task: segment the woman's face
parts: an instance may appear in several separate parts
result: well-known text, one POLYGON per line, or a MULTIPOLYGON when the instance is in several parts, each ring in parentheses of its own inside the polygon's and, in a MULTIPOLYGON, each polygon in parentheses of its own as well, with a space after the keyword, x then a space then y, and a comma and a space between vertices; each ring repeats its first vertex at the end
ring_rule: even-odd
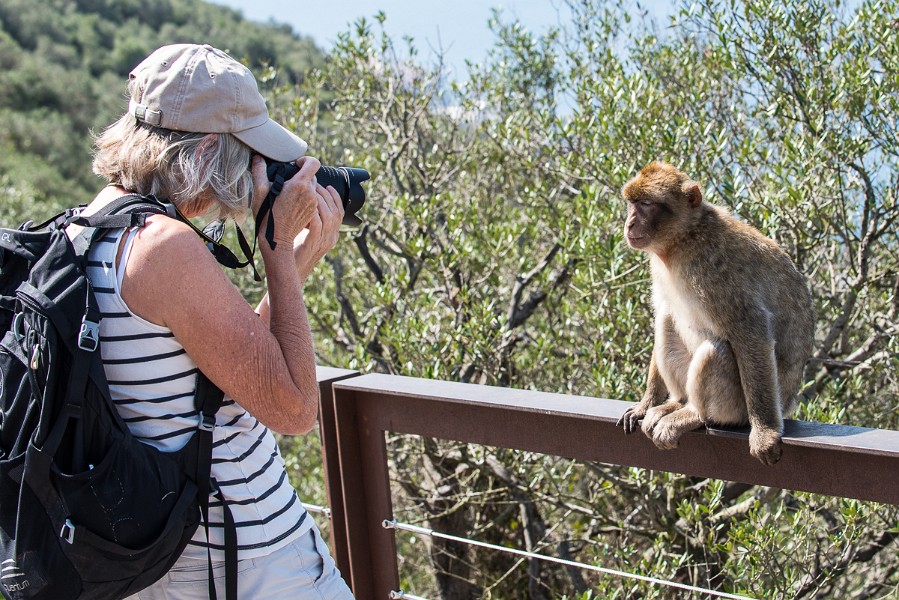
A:
POLYGON ((192 218, 202 216, 208 212, 216 200, 214 195, 210 190, 206 190, 199 196, 179 206, 178 209, 182 215, 188 218, 192 218))

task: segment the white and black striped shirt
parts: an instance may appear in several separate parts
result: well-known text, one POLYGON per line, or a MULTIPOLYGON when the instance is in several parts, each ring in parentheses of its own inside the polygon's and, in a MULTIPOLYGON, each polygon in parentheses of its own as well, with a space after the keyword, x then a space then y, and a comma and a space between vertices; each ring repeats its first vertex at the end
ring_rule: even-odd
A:
MULTIPOLYGON (((125 230, 112 230, 94 242, 89 252, 88 272, 102 313, 100 332, 102 358, 113 402, 135 437, 164 451, 180 450, 197 428, 198 416, 194 402, 197 367, 170 330, 141 318, 130 311, 120 294, 122 277, 136 229, 128 235, 120 264, 115 264, 117 248, 125 230)), ((273 552, 306 532, 311 526, 311 521, 287 478, 284 462, 272 432, 227 396, 224 405, 218 412, 213 437, 212 477, 227 499, 237 525, 239 559, 256 558, 273 552)), ((221 503, 210 497, 210 539, 214 560, 223 560, 223 527, 221 503)), ((205 529, 201 526, 182 555, 206 560, 207 555, 205 529)))

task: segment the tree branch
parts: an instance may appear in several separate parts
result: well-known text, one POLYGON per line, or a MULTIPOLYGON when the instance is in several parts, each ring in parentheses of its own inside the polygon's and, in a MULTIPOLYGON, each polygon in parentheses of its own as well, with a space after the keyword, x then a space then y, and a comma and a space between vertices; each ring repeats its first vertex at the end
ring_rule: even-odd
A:
POLYGON ((862 546, 849 546, 840 558, 826 563, 817 567, 814 572, 809 574, 802 580, 797 588, 795 596, 796 599, 803 598, 816 591, 826 582, 843 572, 854 564, 869 561, 891 544, 899 535, 898 531, 886 531, 881 533, 862 546))

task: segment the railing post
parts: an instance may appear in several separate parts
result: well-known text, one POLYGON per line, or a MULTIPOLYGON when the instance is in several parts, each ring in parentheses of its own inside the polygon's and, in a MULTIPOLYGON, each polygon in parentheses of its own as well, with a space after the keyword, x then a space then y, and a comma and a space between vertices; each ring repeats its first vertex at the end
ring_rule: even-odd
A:
POLYGON ((338 569, 346 576, 349 572, 349 555, 345 525, 343 492, 340 477, 339 457, 335 421, 333 393, 333 384, 338 381, 358 376, 359 372, 352 370, 323 367, 317 367, 317 377, 320 391, 319 422, 322 451, 322 465, 325 481, 327 500, 330 511, 330 548, 338 569))
POLYGON ((334 389, 334 403, 339 450, 340 476, 343 485, 344 523, 349 555, 349 571, 343 572, 357 600, 382 600, 399 587, 394 533, 383 528, 383 520, 392 516, 392 506, 385 434, 371 410, 371 403, 358 402, 356 394, 337 385, 334 389))

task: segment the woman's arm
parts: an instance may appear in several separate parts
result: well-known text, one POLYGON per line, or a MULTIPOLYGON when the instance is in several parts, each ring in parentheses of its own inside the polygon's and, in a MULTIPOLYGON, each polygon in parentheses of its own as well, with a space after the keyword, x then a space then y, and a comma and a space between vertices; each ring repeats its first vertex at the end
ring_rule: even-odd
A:
MULTIPOLYGON (((313 346, 302 294, 302 283, 292 242, 318 211, 320 203, 334 201, 325 190, 315 183, 314 174, 320 165, 314 158, 299 159, 300 172, 287 182, 274 207, 276 250, 262 243, 262 253, 268 279, 270 324, 266 324, 250 307, 224 273, 198 237, 187 225, 165 217, 152 217, 136 236, 123 280, 122 294, 132 311, 146 319, 169 328, 198 366, 215 384, 263 423, 275 431, 287 434, 305 433, 314 426, 318 405, 318 393, 313 346)), ((256 206, 268 188, 260 180, 256 206)), ((253 171, 258 180, 260 164, 257 158, 253 171)))
MULTIPOLYGON (((339 196, 334 188, 330 186, 326 188, 327 194, 321 194, 317 212, 313 216, 307 227, 294 240, 293 249, 297 272, 303 285, 317 263, 337 243, 339 236, 339 230, 344 214, 344 208, 339 196)), ((265 323, 269 324, 270 314, 270 304, 269 293, 266 293, 258 305, 256 311, 265 323)))

